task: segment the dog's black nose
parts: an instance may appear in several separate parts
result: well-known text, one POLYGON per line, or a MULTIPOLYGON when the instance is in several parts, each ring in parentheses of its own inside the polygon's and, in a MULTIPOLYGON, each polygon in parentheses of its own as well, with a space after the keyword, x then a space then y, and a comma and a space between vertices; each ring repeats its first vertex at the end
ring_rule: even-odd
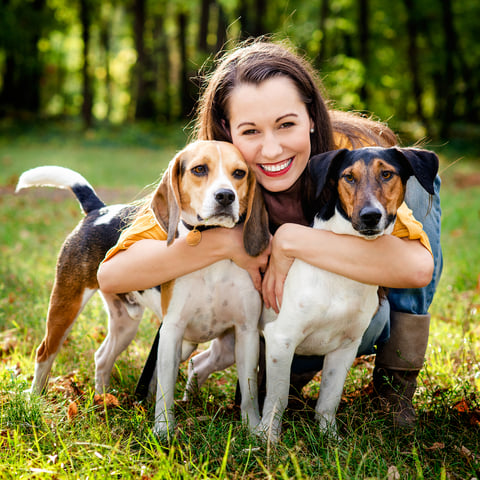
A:
POLYGON ((360 219, 365 226, 370 227, 376 227, 382 216, 381 211, 377 208, 368 206, 363 208, 360 212, 360 219))
POLYGON ((215 200, 221 205, 225 207, 233 203, 235 199, 235 194, 232 190, 228 189, 220 189, 222 190, 218 190, 215 194, 215 200))

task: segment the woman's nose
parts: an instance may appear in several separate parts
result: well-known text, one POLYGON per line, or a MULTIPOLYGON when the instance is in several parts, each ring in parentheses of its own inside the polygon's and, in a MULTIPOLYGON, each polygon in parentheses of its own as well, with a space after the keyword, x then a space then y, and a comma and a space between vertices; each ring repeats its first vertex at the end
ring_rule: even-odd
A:
POLYGON ((269 133, 267 132, 264 136, 263 140, 262 149, 262 156, 269 159, 273 159, 282 153, 282 147, 280 143, 276 137, 274 133, 269 133))

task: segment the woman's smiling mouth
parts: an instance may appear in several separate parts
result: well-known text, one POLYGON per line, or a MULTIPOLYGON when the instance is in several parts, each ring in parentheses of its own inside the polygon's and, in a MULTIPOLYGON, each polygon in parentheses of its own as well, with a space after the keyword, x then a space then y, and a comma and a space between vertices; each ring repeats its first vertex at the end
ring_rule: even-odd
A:
POLYGON ((273 176, 282 175, 287 172, 290 168, 293 162, 293 156, 292 158, 273 164, 259 164, 259 166, 264 173, 268 176, 273 176))

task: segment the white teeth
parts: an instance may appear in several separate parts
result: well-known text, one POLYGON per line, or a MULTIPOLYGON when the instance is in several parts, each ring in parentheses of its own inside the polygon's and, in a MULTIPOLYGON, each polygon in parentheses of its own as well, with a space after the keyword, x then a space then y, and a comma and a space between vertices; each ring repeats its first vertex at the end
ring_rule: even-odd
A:
POLYGON ((273 165, 263 164, 261 165, 262 169, 268 172, 272 172, 272 173, 280 171, 288 167, 292 161, 292 159, 290 159, 286 161, 278 164, 273 165))

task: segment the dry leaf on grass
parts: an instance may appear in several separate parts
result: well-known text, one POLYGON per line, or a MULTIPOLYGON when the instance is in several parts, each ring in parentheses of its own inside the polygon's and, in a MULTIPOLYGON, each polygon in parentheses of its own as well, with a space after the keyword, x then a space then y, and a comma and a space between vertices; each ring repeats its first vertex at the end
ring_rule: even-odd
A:
POLYGON ((400 475, 398 470, 396 466, 393 465, 389 467, 387 473, 387 479, 390 480, 400 480, 400 475))
POLYGON ((94 397, 94 404, 98 406, 104 406, 108 408, 113 407, 119 407, 119 403, 118 398, 111 394, 106 393, 108 394, 96 394, 94 397))
POLYGON ((434 442, 430 447, 424 446, 425 450, 430 451, 441 450, 445 448, 445 444, 442 442, 434 442))
POLYGON ((78 407, 76 402, 74 401, 70 403, 67 410, 67 418, 70 420, 74 419, 78 414, 78 407))

